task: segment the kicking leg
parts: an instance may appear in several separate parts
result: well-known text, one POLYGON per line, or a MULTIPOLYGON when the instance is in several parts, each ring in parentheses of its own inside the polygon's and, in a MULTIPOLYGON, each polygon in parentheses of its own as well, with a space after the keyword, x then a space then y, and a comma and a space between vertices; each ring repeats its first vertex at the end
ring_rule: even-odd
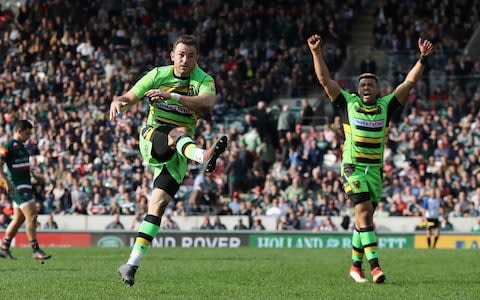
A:
POLYGON ((175 138, 176 144, 176 150, 183 156, 187 158, 197 162, 204 165, 203 166, 206 173, 215 171, 216 161, 218 158, 225 150, 229 141, 225 135, 216 140, 209 149, 205 150, 197 146, 191 137, 188 136, 183 128, 176 128, 169 132, 169 142, 175 138))

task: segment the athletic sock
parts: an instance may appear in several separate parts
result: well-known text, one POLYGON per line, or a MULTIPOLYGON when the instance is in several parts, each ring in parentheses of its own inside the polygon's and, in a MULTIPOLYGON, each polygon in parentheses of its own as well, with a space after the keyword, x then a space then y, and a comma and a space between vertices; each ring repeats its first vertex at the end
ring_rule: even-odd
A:
POLYGON ((373 227, 370 227, 366 228, 361 228, 359 229, 360 233, 360 237, 365 254, 368 261, 372 270, 377 267, 379 267, 378 254, 378 250, 376 234, 373 227))
POLYGON ((187 136, 182 136, 184 137, 179 138, 176 145, 177 152, 178 152, 183 156, 199 163, 203 163, 204 161, 204 156, 205 150, 198 147, 195 143, 191 138, 187 136))
POLYGON ((436 245, 439 238, 440 237, 436 236, 434 238, 433 248, 436 248, 436 245))
POLYGON ((431 246, 431 238, 429 237, 427 237, 427 240, 428 248, 432 247, 431 246))
POLYGON ((131 265, 138 266, 142 257, 144 256, 148 249, 154 237, 157 235, 161 221, 161 217, 150 215, 146 215, 143 221, 140 226, 134 245, 129 258, 127 264, 131 265))
POLYGON ((359 231, 355 228, 352 235, 352 262, 353 266, 355 266, 361 268, 364 254, 364 250, 362 244, 359 231))
POLYGON ((33 251, 34 252, 40 249, 38 242, 35 238, 34 240, 31 240, 30 243, 31 247, 33 251))

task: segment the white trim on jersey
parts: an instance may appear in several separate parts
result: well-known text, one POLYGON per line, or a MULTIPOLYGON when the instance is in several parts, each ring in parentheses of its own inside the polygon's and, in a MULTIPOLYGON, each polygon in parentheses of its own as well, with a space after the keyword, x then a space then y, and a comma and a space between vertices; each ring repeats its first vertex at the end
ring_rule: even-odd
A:
POLYGON ((12 164, 12 168, 16 169, 18 168, 22 168, 28 166, 30 166, 30 163, 29 162, 25 162, 25 163, 12 164))
POLYGON ((28 189, 32 189, 32 185, 26 184, 21 184, 17 186, 17 190, 28 189))

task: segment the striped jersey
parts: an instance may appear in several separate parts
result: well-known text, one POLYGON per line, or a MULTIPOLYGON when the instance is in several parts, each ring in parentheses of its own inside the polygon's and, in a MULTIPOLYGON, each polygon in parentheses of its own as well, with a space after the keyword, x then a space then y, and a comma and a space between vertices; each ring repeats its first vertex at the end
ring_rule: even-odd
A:
POLYGON ((343 125, 345 136, 345 141, 343 147, 343 156, 342 163, 357 164, 371 166, 383 166, 384 145, 388 135, 388 125, 392 115, 401 105, 396 98, 393 92, 377 99, 376 103, 369 105, 365 104, 358 95, 342 90, 334 103, 340 113, 343 125))
MULTIPOLYGON (((205 93, 214 96, 216 92, 213 78, 201 69, 198 65, 193 68, 191 75, 187 78, 180 78, 175 76, 173 70, 173 65, 154 68, 142 77, 133 87, 131 90, 137 98, 142 99, 147 91, 151 89, 160 89, 167 92, 172 92, 188 96, 195 96, 201 93, 205 93)), ((182 105, 177 100, 171 99, 163 101, 158 100, 150 101, 150 109, 147 121, 147 124, 155 127, 160 124, 169 124, 181 127, 187 127, 192 135, 195 130, 197 121, 201 116, 182 105)))
POLYGON ((31 188, 30 166, 29 159, 30 155, 24 144, 14 139, 12 139, 0 148, 0 159, 6 163, 8 171, 7 174, 8 178, 17 189, 26 189, 31 188))

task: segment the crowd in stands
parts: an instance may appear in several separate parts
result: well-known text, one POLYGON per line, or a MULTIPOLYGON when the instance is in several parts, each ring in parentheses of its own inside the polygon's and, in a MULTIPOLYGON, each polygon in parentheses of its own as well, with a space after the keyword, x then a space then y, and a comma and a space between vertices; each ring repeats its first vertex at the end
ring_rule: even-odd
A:
MULTIPOLYGON (((195 136, 199 144, 207 148, 218 135, 227 134, 231 144, 213 174, 203 174, 196 163, 190 164, 186 179, 167 211, 172 216, 199 215, 249 215, 250 223, 237 226, 261 230, 257 216, 270 215, 279 217, 278 230, 334 231, 349 228, 353 210, 352 202, 345 198, 339 173, 339 163, 343 138, 341 119, 334 117, 322 127, 312 122, 315 109, 307 99, 301 100, 301 112, 296 116, 287 105, 276 114, 269 104, 280 94, 302 98, 305 87, 317 85, 304 40, 310 33, 317 32, 324 36, 326 61, 333 73, 339 68, 344 57, 348 31, 362 1, 339 3, 335 1, 233 1, 143 1, 141 6, 135 1, 89 1, 88 5, 77 1, 34 1, 26 2, 14 16, 0 26, 0 144, 5 143, 12 135, 12 126, 17 119, 24 118, 35 122, 35 134, 28 146, 32 154, 31 170, 42 178, 34 183, 35 199, 41 214, 128 215, 140 216, 146 213, 148 196, 151 192, 152 175, 142 162, 138 149, 137 131, 148 111, 146 104, 141 104, 112 123, 106 119, 110 101, 130 88, 141 75, 153 67, 170 63, 169 54, 173 40, 181 33, 193 33, 200 37, 201 66, 215 77, 219 101, 213 114, 206 116, 195 136), (242 127, 231 127, 215 124, 227 107, 244 113, 242 127), (331 223, 330 216, 344 216, 342 225, 331 223), (324 221, 318 223, 317 216, 325 216, 324 221)), ((437 195, 434 190, 440 190, 445 217, 477 217, 480 213, 480 86, 472 94, 461 87, 456 91, 441 91, 450 100, 432 110, 414 103, 418 99, 427 100, 418 88, 417 96, 399 118, 400 122, 391 127, 385 157, 385 188, 380 213, 391 216, 421 216, 423 199, 437 195), (455 101, 462 92, 466 105, 455 101)), ((8 195, 0 192, 0 224, 7 223, 13 209, 8 195)), ((0 15, 13 16, 10 12, 0 11, 0 15)))
POLYGON ((423 99, 420 104, 426 109, 436 109, 440 102, 448 102, 454 106, 460 115, 464 115, 468 112, 475 111, 480 104, 480 92, 479 88, 480 76, 480 60, 469 55, 464 50, 476 29, 480 27, 480 2, 472 0, 458 1, 451 0, 443 1, 406 1, 384 0, 378 2, 378 6, 375 12, 376 22, 374 32, 377 48, 387 50, 394 59, 395 69, 392 75, 394 79, 393 86, 403 80, 409 68, 398 58, 407 55, 418 56, 417 37, 427 38, 435 44, 435 55, 429 60, 426 72, 433 70, 438 72, 434 75, 441 80, 432 86, 427 82, 416 90, 417 99, 423 99))

